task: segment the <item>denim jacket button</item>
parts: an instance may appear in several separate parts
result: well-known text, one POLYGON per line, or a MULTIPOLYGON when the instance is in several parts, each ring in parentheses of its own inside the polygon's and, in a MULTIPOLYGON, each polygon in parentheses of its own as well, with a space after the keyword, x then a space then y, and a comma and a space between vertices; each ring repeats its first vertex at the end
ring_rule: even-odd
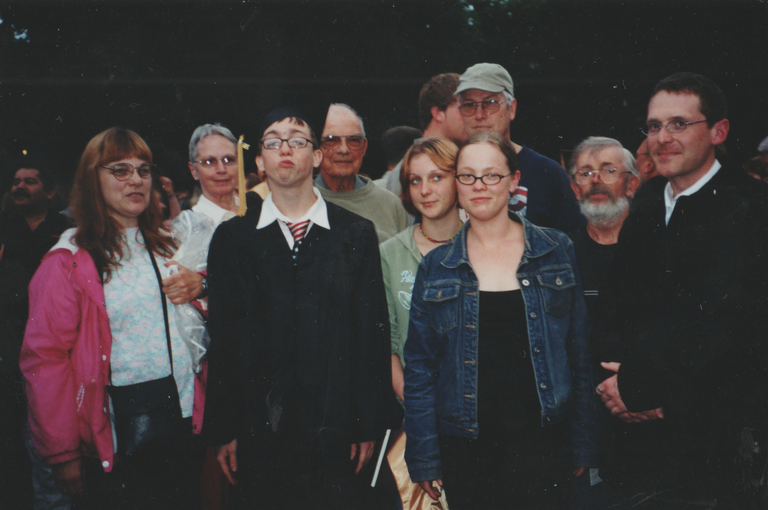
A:
POLYGON ((542 390, 546 390, 547 388, 546 384, 542 383, 541 382, 540 387, 542 390))
POLYGON ((534 353, 539 354, 541 352, 540 348, 536 347, 533 349, 534 353))
POLYGON ((527 286, 526 287, 530 285, 530 283, 528 279, 523 279, 521 282, 523 286, 527 286))
POLYGON ((462 396, 464 396, 464 397, 469 399, 473 399, 475 398, 473 394, 466 394, 462 396))
POLYGON ((531 318, 533 319, 537 318, 537 314, 534 312, 533 311, 530 315, 531 318))

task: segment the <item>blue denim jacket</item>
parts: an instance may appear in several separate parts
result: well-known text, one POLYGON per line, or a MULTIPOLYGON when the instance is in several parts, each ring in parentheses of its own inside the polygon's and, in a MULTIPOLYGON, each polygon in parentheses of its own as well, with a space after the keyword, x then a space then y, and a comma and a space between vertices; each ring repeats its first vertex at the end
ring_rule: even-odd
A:
MULTIPOLYGON (((476 438, 478 434, 477 412, 478 342, 479 299, 478 282, 468 258, 466 240, 469 221, 453 243, 435 249, 424 258, 419 267, 413 292, 408 337, 405 347, 405 427, 407 439, 405 456, 412 481, 434 480, 442 477, 437 432, 461 437, 476 438)), ((525 304, 534 372, 542 410, 541 426, 570 419, 575 466, 594 466, 598 431, 598 401, 593 392, 587 315, 573 247, 569 238, 558 230, 538 227, 513 214, 513 219, 524 224, 525 246, 517 273, 525 304)))

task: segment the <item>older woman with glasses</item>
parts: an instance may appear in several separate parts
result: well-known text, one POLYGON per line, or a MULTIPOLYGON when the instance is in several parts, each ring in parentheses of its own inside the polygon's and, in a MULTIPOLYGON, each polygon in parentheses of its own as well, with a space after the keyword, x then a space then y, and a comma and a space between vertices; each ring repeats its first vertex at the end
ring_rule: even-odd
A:
POLYGON ((30 285, 30 312, 20 360, 29 402, 30 434, 36 450, 52 468, 57 485, 86 508, 176 508, 196 506, 197 496, 195 470, 200 464, 193 441, 191 421, 194 393, 194 379, 190 352, 178 334, 174 314, 169 314, 163 287, 170 296, 185 273, 169 277, 166 265, 177 246, 163 228, 158 196, 152 192, 156 177, 149 147, 135 132, 113 127, 95 136, 87 145, 75 175, 71 204, 78 227, 65 232, 55 247, 47 254, 30 285))
POLYGON ((405 350, 406 459, 411 478, 436 500, 443 485, 451 510, 506 507, 551 509, 568 507, 571 470, 578 476, 594 464, 598 414, 592 388, 586 312, 572 245, 568 237, 556 230, 538 227, 508 211, 507 198, 520 179, 515 152, 510 142, 496 133, 480 132, 470 137, 458 150, 456 174, 459 203, 470 217, 454 241, 428 253, 419 267, 412 297, 408 335, 405 350))

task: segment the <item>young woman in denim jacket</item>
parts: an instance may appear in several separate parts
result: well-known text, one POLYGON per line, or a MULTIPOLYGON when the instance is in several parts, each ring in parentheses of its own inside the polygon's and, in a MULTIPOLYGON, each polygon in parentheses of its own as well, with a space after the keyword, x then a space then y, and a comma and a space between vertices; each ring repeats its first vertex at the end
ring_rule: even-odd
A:
POLYGON ((408 338, 405 347, 406 460, 411 477, 434 499, 439 495, 439 487, 444 485, 451 510, 467 508, 567 508, 571 475, 580 476, 594 463, 597 431, 597 406, 593 396, 586 313, 571 240, 557 230, 536 227, 523 218, 507 213, 508 194, 515 190, 520 179, 514 148, 508 140, 491 132, 479 132, 461 146, 457 159, 458 199, 470 218, 454 242, 431 251, 421 262, 413 291, 408 338))

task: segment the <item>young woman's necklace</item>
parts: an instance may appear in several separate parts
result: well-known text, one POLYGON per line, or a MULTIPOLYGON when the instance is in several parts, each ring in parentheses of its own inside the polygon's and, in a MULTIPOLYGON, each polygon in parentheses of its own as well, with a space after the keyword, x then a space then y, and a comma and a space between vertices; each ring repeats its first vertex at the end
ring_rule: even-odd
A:
POLYGON ((429 241, 433 243, 440 244, 444 244, 452 240, 458 235, 458 230, 456 234, 450 238, 446 240, 439 240, 433 239, 426 234, 423 230, 421 224, 419 224, 419 228, 422 235, 429 241))

